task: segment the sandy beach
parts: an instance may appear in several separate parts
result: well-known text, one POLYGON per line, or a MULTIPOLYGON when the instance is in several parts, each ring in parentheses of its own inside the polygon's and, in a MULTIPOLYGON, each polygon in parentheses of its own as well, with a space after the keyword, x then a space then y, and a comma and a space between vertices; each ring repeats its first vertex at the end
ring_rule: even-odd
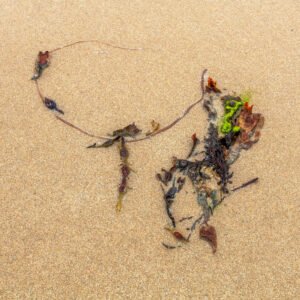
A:
POLYGON ((0 108, 1 154, 0 173, 0 299, 296 299, 300 293, 299 226, 300 131, 299 75, 299 1, 188 1, 167 0, 131 1, 28 1, 0 0, 0 108), (66 119, 97 135, 105 135, 134 121, 145 132, 150 128, 151 119, 165 125, 175 119, 188 105, 200 98, 200 76, 204 69, 224 87, 237 92, 252 90, 254 110, 265 115, 265 123, 260 141, 242 156, 233 167, 234 187, 254 177, 260 177, 257 184, 232 194, 212 217, 210 222, 218 231, 218 251, 213 255, 208 244, 198 239, 196 234, 189 244, 179 249, 168 251, 160 243, 170 237, 164 229, 167 220, 160 186, 154 176, 161 168, 170 166, 172 156, 184 157, 189 149, 190 136, 195 132, 202 140, 207 130, 206 115, 201 107, 195 107, 188 116, 170 130, 149 140, 129 145, 131 166, 136 172, 130 176, 131 189, 126 196, 121 214, 115 211, 119 178, 119 158, 117 149, 86 149, 96 138, 86 136, 58 121, 53 113, 43 106, 31 77, 38 52, 57 48, 81 40, 96 40, 128 48, 142 48, 136 51, 128 51, 97 43, 78 44, 52 54, 50 66, 39 80, 40 89, 44 95, 54 99, 65 112, 66 119))

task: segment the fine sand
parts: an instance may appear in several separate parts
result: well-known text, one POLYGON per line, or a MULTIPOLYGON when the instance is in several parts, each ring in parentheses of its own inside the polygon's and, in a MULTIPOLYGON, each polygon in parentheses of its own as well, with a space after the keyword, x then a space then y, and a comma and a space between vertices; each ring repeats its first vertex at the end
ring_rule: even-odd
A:
POLYGON ((299 89, 299 1, 224 1, 128 0, 58 1, 0 0, 0 63, 1 151, 0 174, 0 299, 234 299, 296 299, 299 294, 299 180, 300 176, 299 137, 300 122, 299 89), (152 118, 164 125, 176 118, 189 104, 198 99, 200 74, 205 67, 221 86, 237 92, 252 90, 254 111, 263 113, 266 120, 259 143, 243 154, 234 167, 234 187, 256 176, 260 183, 234 193, 210 219, 218 234, 218 250, 214 256, 208 244, 198 240, 196 233, 190 244, 179 249, 167 251, 160 242, 170 240, 170 234, 163 229, 167 221, 159 184, 154 175, 162 167, 170 166, 172 156, 184 157, 189 149, 190 137, 196 131, 201 140, 206 131, 206 116, 200 106, 193 109, 189 116, 169 131, 150 140, 130 145, 130 161, 135 172, 131 174, 129 191, 120 214, 115 213, 119 175, 119 158, 117 149, 86 149, 95 139, 81 134, 56 120, 53 114, 42 105, 31 77, 35 58, 39 50, 50 50, 76 41, 95 39, 125 47, 144 48, 138 51, 126 51, 95 43, 77 45, 53 54, 51 64, 39 81, 42 92, 58 102, 68 120, 93 133, 103 135, 134 121, 145 131, 149 130, 152 118))

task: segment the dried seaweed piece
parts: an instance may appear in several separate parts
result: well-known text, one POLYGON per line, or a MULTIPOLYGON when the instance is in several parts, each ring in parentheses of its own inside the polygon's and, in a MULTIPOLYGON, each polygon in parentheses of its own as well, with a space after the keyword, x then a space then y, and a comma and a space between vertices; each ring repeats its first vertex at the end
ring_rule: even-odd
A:
POLYGON ((35 67, 35 72, 31 79, 33 80, 37 80, 42 74, 43 70, 49 66, 49 51, 42 52, 40 51, 36 60, 35 67))
POLYGON ((192 216, 188 216, 190 217, 185 217, 181 218, 178 222, 182 222, 186 220, 190 220, 194 217, 192 216))
POLYGON ((166 192, 164 190, 161 184, 161 187, 164 194, 164 198, 166 210, 167 214, 171 221, 174 228, 176 227, 176 222, 171 210, 171 207, 174 201, 176 194, 178 191, 177 187, 175 185, 175 178, 174 178, 172 187, 166 192))
POLYGON ((173 176, 174 169, 173 167, 168 171, 162 168, 161 170, 163 173, 163 175, 159 173, 156 174, 156 178, 165 185, 167 186, 168 182, 170 182, 171 181, 173 176))
POLYGON ((206 218, 205 218, 204 214, 201 214, 193 223, 191 227, 190 228, 190 232, 188 236, 187 240, 189 240, 193 232, 195 231, 197 224, 200 224, 201 225, 207 222, 206 218))
POLYGON ((233 192, 246 187, 257 182, 259 178, 257 177, 253 179, 252 179, 241 185, 231 190, 232 192, 233 190, 233 192))
POLYGON ((206 166, 210 167, 217 173, 220 178, 220 183, 222 187, 222 191, 228 193, 226 186, 233 174, 229 172, 229 167, 226 161, 224 150, 222 145, 219 140, 217 127, 211 123, 208 130, 208 136, 205 140, 205 157, 203 163, 206 166))
POLYGON ((192 147, 187 157, 188 160, 193 154, 197 146, 200 142, 201 141, 197 138, 196 133, 194 133, 191 138, 192 138, 192 142, 193 141, 192 147))
POLYGON ((184 242, 188 242, 188 239, 185 237, 184 237, 182 233, 181 234, 178 230, 174 230, 176 229, 174 228, 165 227, 166 230, 172 233, 173 237, 174 237, 178 240, 184 242))
POLYGON ((42 52, 40 51, 38 55, 38 62, 40 65, 44 65, 48 64, 49 60, 49 51, 42 52))
POLYGON ((44 103, 47 108, 51 110, 54 110, 60 113, 60 114, 64 114, 64 113, 61 109, 60 110, 57 106, 56 102, 53 100, 45 97, 44 99, 44 103))
POLYGON ((221 97, 221 100, 226 101, 231 100, 238 101, 242 101, 241 97, 239 96, 227 95, 225 95, 221 97))
POLYGON ((217 190, 213 190, 210 192, 210 196, 211 202, 209 205, 210 211, 211 209, 211 214, 213 214, 214 209, 218 206, 221 201, 219 194, 218 196, 218 192, 217 190))
POLYGON ((103 143, 99 145, 100 144, 95 143, 91 145, 87 146, 87 148, 107 148, 111 146, 117 141, 121 138, 118 135, 117 137, 113 139, 109 139, 103 143))
POLYGON ((226 148, 227 149, 228 149, 233 145, 237 138, 239 134, 239 132, 229 132, 229 133, 224 135, 224 136, 219 139, 220 144, 226 148))
POLYGON ((197 197, 197 201, 198 203, 201 207, 202 208, 204 217, 206 221, 208 221, 210 217, 210 211, 207 199, 208 198, 207 193, 207 192, 203 190, 199 192, 198 191, 197 197))
POLYGON ((248 149, 255 143, 259 140, 260 135, 260 131, 262 128, 264 124, 264 118, 261 114, 257 113, 252 113, 252 106, 249 110, 248 103, 241 112, 239 117, 237 121, 242 130, 240 135, 239 135, 237 139, 237 143, 241 145, 243 149, 248 149))
POLYGON ((180 176, 177 180, 178 190, 177 192, 179 193, 182 189, 185 183, 186 179, 181 177, 180 176))
POLYGON ((257 113, 252 113, 252 105, 250 108, 246 102, 237 120, 238 125, 240 126, 241 130, 235 142, 232 147, 231 147, 226 159, 228 165, 234 163, 238 158, 242 149, 248 150, 254 143, 258 142, 260 136, 260 132, 264 124, 264 118, 261 114, 257 113))
POLYGON ((200 230, 199 235, 200 233, 200 238, 205 240, 209 242, 212 248, 212 252, 215 253, 217 249, 217 236, 216 231, 214 227, 210 225, 205 225, 201 227, 200 230))
POLYGON ((221 91, 218 87, 217 89, 217 85, 216 83, 218 82, 214 81, 211 77, 208 77, 208 82, 206 86, 206 92, 210 93, 212 92, 217 93, 221 93, 221 91))
POLYGON ((185 238, 179 231, 175 231, 171 233, 173 234, 173 235, 177 240, 181 241, 188 242, 187 238, 185 238))
POLYGON ((131 171, 130 167, 124 164, 122 164, 121 167, 121 173, 122 177, 128 177, 131 172, 131 171))
POLYGON ((217 117, 217 112, 213 104, 213 97, 211 96, 209 96, 209 98, 204 99, 203 106, 206 110, 208 112, 208 116, 209 120, 215 120, 217 117))
POLYGON ((127 193, 128 187, 127 182, 128 184, 128 178, 130 174, 130 167, 128 166, 128 162, 129 152, 126 146, 125 140, 126 139, 122 136, 120 140, 120 149, 119 154, 120 152, 121 166, 121 182, 119 186, 119 192, 118 199, 116 207, 116 210, 119 212, 122 208, 122 201, 126 193, 127 193))
POLYGON ((134 124, 136 123, 133 123, 127 126, 122 129, 116 130, 113 132, 112 136, 127 137, 134 137, 140 133, 142 131, 134 124))
POLYGON ((146 133, 146 137, 147 136, 151 135, 156 132, 160 129, 160 124, 157 122, 153 120, 152 119, 151 124, 152 130, 151 130, 146 133))
POLYGON ((181 247, 181 245, 173 246, 174 245, 169 245, 163 242, 162 241, 162 245, 167 249, 175 249, 181 247))
POLYGON ((129 152, 125 144, 125 140, 124 137, 121 137, 120 144, 120 157, 123 163, 127 163, 128 158, 129 156, 129 152))

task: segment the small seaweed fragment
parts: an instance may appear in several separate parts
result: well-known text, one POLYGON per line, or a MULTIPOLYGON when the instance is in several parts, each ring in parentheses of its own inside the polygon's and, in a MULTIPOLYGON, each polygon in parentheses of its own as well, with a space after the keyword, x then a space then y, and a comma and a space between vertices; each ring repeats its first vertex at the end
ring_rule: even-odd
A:
POLYGON ((181 233, 177 230, 174 228, 165 227, 166 230, 170 232, 172 232, 170 233, 174 236, 173 237, 179 241, 184 242, 188 242, 189 240, 185 237, 184 237, 182 233, 181 233))
POLYGON ((152 119, 151 124, 152 130, 150 130, 146 133, 146 137, 147 136, 151 135, 156 132, 160 129, 160 124, 157 122, 153 120, 152 119))
POLYGON ((218 87, 217 89, 217 82, 212 79, 211 77, 208 77, 208 82, 206 86, 206 92, 210 93, 212 92, 217 93, 221 93, 221 91, 218 87))
POLYGON ((209 199, 211 199, 211 202, 209 203, 209 207, 211 211, 211 214, 213 214, 214 210, 219 204, 221 202, 221 198, 222 197, 218 196, 218 191, 215 189, 210 192, 209 199))
POLYGON ((107 148, 111 146, 117 141, 118 141, 120 137, 118 135, 117 137, 113 139, 109 139, 103 143, 99 145, 98 143, 95 143, 91 145, 87 146, 87 148, 107 148))
POLYGON ((188 216, 190 217, 185 217, 181 218, 178 222, 182 222, 188 220, 190 220, 194 217, 192 216, 188 216))
POLYGON ((187 157, 188 160, 193 154, 197 146, 200 142, 201 141, 197 138, 196 133, 194 133, 191 138, 192 138, 192 143, 193 141, 192 147, 187 157))
POLYGON ((169 171, 164 169, 163 167, 161 170, 163 173, 164 174, 157 173, 156 176, 157 180, 158 180, 163 183, 163 184, 167 186, 168 182, 170 182, 172 180, 174 171, 175 170, 174 167, 173 167, 169 169, 169 171))
POLYGON ((174 245, 169 245, 163 242, 162 241, 162 245, 167 249, 175 249, 181 247, 181 245, 173 246, 174 245))
POLYGON ((220 144, 226 148, 227 149, 228 149, 233 145, 237 138, 239 134, 239 132, 229 132, 219 139, 220 144))
POLYGON ((201 227, 200 230, 199 234, 201 239, 203 239, 209 242, 212 248, 212 252, 215 253, 217 249, 217 236, 216 231, 214 227, 210 225, 205 225, 201 227))
POLYGON ((244 149, 248 149, 255 143, 259 140, 260 136, 260 131, 262 128, 264 124, 264 118, 261 114, 257 113, 252 113, 252 107, 253 106, 249 107, 247 101, 244 106, 244 108, 241 112, 239 117, 237 121, 242 130, 241 134, 238 136, 237 141, 242 147, 244 149))
POLYGON ((133 123, 129 125, 121 129, 120 129, 113 131, 112 136, 125 137, 132 137, 132 138, 139 134, 142 131, 134 124, 136 123, 133 123))
POLYGON ((217 117, 217 112, 213 104, 213 97, 211 96, 207 97, 209 98, 204 99, 203 106, 208 113, 208 116, 209 120, 215 120, 217 117))
POLYGON ((233 192, 246 187, 257 182, 259 178, 257 177, 253 179, 252 179, 241 185, 231 190, 232 192, 233 190, 233 192))
POLYGON ((205 157, 203 162, 205 166, 210 167, 217 173, 220 178, 220 183, 222 187, 222 191, 226 193, 228 192, 226 186, 233 174, 229 172, 229 167, 226 161, 224 150, 222 145, 218 136, 218 131, 216 126, 211 123, 208 130, 208 136, 205 140, 205 157))
POLYGON ((208 197, 207 193, 203 188, 202 190, 198 192, 197 197, 197 201, 199 205, 202 208, 203 212, 203 216, 206 223, 209 219, 211 214, 211 211, 208 202, 208 197))
POLYGON ((193 225, 189 228, 190 232, 187 238, 187 240, 189 240, 193 232, 195 231, 197 224, 200 224, 201 225, 207 222, 205 219, 205 218, 204 214, 202 214, 191 224, 193 225))
POLYGON ((240 128, 240 131, 235 141, 231 147, 228 154, 226 158, 228 166, 236 161, 240 154, 241 150, 247 150, 252 147, 252 145, 258 141, 260 137, 260 132, 264 124, 264 117, 259 113, 253 113, 252 110, 253 106, 249 106, 247 102, 246 102, 243 107, 237 119, 237 123, 240 128))
POLYGON ((122 201, 126 193, 127 193, 128 187, 127 182, 128 184, 128 178, 130 174, 131 170, 129 166, 128 167, 128 162, 129 152, 125 144, 125 138, 121 136, 120 145, 120 152, 119 150, 121 162, 121 183, 120 183, 118 191, 119 191, 118 201, 116 206, 116 210, 119 212, 122 208, 122 201))
POLYGON ((182 235, 179 231, 175 231, 171 233, 173 234, 173 236, 178 240, 186 242, 188 242, 187 238, 182 235))
POLYGON ((181 177, 178 177, 177 181, 178 189, 178 193, 181 191, 185 183, 186 179, 181 177))
POLYGON ((136 123, 133 123, 121 129, 115 130, 112 134, 108 135, 114 138, 108 139, 103 143, 100 144, 96 143, 93 144, 87 147, 88 148, 106 148, 111 146, 122 137, 134 137, 142 131, 134 124, 136 123))
POLYGON ((166 192, 164 190, 161 184, 161 187, 164 194, 164 198, 166 210, 167 214, 171 221, 174 228, 176 227, 176 222, 171 210, 171 207, 174 201, 176 194, 178 191, 177 187, 175 185, 175 178, 174 178, 172 187, 166 192))
POLYGON ((51 99, 45 97, 44 99, 44 103, 47 108, 51 110, 54 110, 60 113, 60 114, 64 114, 64 112, 60 109, 58 107, 55 101, 51 99))
POLYGON ((33 80, 37 80, 42 74, 42 73, 49 65, 49 58, 50 54, 49 51, 45 51, 45 52, 40 51, 38 54, 38 56, 35 63, 35 72, 31 79, 33 80))

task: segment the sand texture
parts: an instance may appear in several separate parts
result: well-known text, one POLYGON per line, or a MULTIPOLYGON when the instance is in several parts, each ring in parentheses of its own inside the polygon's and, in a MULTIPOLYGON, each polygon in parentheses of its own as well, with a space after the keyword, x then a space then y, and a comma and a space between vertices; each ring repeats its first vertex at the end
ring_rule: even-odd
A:
POLYGON ((300 295, 299 230, 299 197, 300 159, 299 52, 300 8, 299 1, 201 1, 153 0, 29 1, 0 0, 0 109, 1 152, 0 176, 0 299, 295 299, 300 295), (163 228, 167 221, 159 183, 155 179, 155 174, 162 167, 170 166, 172 156, 184 157, 189 150, 190 136, 196 131, 201 140, 206 132, 206 116, 201 107, 197 107, 181 122, 169 131, 150 140, 129 145, 132 167, 136 172, 131 175, 129 192, 120 215, 115 212, 119 174, 119 158, 116 149, 85 149, 97 139, 80 134, 56 120, 53 114, 42 105, 31 77, 36 56, 39 50, 50 50, 75 41, 96 39, 126 47, 145 48, 139 51, 126 51, 95 43, 82 44, 59 51, 39 81, 43 94, 57 100, 67 119, 94 133, 102 135, 135 121, 145 132, 153 119, 164 125, 173 120, 191 103, 199 98, 199 82, 202 69, 207 68, 220 86, 239 92, 250 89, 253 93, 254 111, 263 113, 266 120, 259 143, 244 154, 233 167, 235 186, 257 176, 260 183, 235 193, 219 209, 210 221, 218 233, 218 251, 214 256, 208 244, 194 237, 189 245, 169 252, 160 244, 170 236, 163 228))

